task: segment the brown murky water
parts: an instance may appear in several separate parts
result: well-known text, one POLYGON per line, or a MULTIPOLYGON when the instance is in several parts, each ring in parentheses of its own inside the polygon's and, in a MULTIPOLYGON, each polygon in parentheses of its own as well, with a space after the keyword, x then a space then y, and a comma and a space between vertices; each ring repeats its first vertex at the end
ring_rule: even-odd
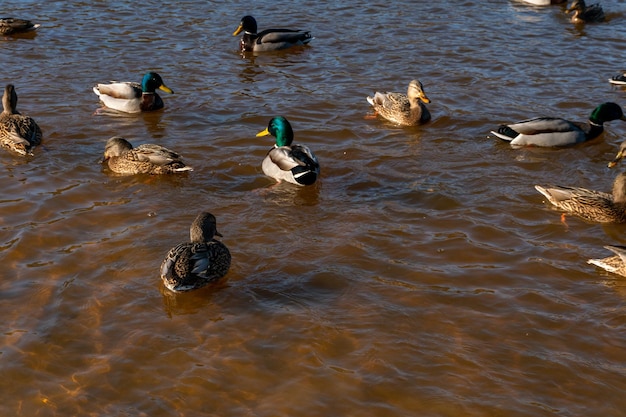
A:
POLYGON ((226 2, 137 2, 23 1, 2 12, 42 23, 37 36, 1 39, 2 84, 15 83, 21 111, 34 117, 44 130, 44 143, 31 159, 0 152, 0 237, 2 334, 0 338, 0 416, 620 416, 626 407, 626 283, 585 263, 588 258, 609 256, 604 244, 626 244, 625 226, 594 224, 570 217, 565 225, 534 189, 533 184, 559 183, 608 190, 616 173, 605 168, 626 131, 624 122, 611 122, 600 139, 571 149, 514 149, 486 135, 499 123, 550 114, 583 121, 601 101, 626 102, 626 90, 612 87, 606 80, 624 67, 626 5, 617 0, 603 0, 610 22, 582 28, 572 26, 560 6, 541 8, 507 0, 365 3, 226 2), (167 249, 188 238, 188 226, 201 209, 213 212, 234 260, 225 286, 176 295, 164 289, 157 274, 167 249), (310 145, 322 164, 322 180, 313 188, 272 187, 259 168, 272 140, 254 137, 278 113, 291 120, 298 141, 310 145), (107 138, 122 134, 134 144, 156 142, 180 152, 196 171, 181 177, 114 176, 97 164, 107 138), (176 94, 164 95, 165 111, 135 116, 93 114, 99 106, 91 85, 113 79, 138 81, 147 70, 157 70, 176 94), (431 101, 432 122, 419 128, 400 128, 372 118, 365 97, 377 90, 405 91, 411 78, 420 78, 431 101), (255 14, 260 27, 289 26, 311 29, 316 37, 309 48, 263 56, 240 57, 233 32, 242 15, 255 14))

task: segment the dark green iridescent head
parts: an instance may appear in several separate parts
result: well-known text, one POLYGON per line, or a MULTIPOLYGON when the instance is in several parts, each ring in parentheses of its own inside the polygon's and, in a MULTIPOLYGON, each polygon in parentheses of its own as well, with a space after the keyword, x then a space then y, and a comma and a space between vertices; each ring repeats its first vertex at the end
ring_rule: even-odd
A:
POLYGON ((161 90, 172 94, 174 92, 170 88, 165 85, 160 75, 155 72, 149 72, 144 75, 141 83, 142 87, 142 92, 147 93, 154 93, 157 88, 161 90))
POLYGON ((592 123, 596 124, 601 125, 606 122, 619 119, 626 120, 626 117, 625 117, 621 107, 615 103, 608 102, 602 104, 595 108, 591 115, 589 119, 592 123))
POLYGON ((258 133, 257 136, 273 135, 276 139, 276 146, 290 146, 293 141, 294 135, 292 128, 286 117, 278 116, 274 117, 269 121, 268 126, 264 131, 258 133))

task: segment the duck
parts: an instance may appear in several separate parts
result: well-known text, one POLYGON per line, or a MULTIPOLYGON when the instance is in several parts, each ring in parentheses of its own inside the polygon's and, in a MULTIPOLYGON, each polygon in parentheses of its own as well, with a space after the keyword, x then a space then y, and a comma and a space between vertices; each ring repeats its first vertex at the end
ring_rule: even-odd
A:
POLYGON ((181 243, 169 250, 160 267, 160 276, 166 288, 174 292, 183 292, 203 287, 210 283, 217 282, 227 274, 231 264, 231 255, 227 247, 221 242, 213 238, 216 236, 223 237, 217 230, 215 216, 208 212, 201 212, 194 220, 190 228, 190 241, 181 243))
POLYGON ((570 20, 574 23, 586 23, 603 22, 605 19, 605 15, 603 10, 600 4, 596 3, 586 7, 584 0, 574 0, 566 11, 568 13, 574 12, 570 20))
POLYGON ((626 246, 607 245, 603 247, 615 253, 615 256, 612 256, 600 259, 589 259, 586 263, 595 265, 609 272, 626 277, 626 246))
POLYGON ((626 155, 626 141, 623 141, 620 145, 618 152, 613 160, 608 163, 608 167, 611 168, 615 167, 626 155))
POLYGON ((243 31, 244 33, 240 41, 240 51, 245 52, 264 52, 281 50, 296 46, 301 46, 307 44, 314 39, 309 31, 289 29, 267 29, 257 33, 257 23, 254 17, 247 15, 242 18, 238 27, 233 33, 233 36, 237 36, 243 31))
POLYGON ((626 85, 626 71, 618 75, 616 75, 612 77, 608 80, 609 82, 610 83, 618 85, 626 85))
POLYGON ((8 84, 5 88, 2 101, 4 111, 0 115, 0 146, 4 147, 20 155, 33 155, 32 151, 35 146, 40 144, 42 139, 42 131, 36 122, 33 118, 19 113, 16 108, 17 106, 18 97, 13 84, 8 84))
POLYGON ((105 147, 104 156, 100 163, 106 164, 111 171, 120 174, 128 175, 141 174, 169 174, 193 171, 192 167, 186 165, 182 160, 180 155, 162 146, 154 144, 143 144, 134 148, 128 140, 119 136, 115 136, 107 140, 105 147))
POLYGON ((551 117, 539 117, 521 121, 511 124, 500 125, 497 131, 490 131, 493 135, 510 143, 514 147, 532 146, 545 147, 556 147, 572 145, 593 139, 600 135, 604 129, 603 123, 619 119, 626 120, 621 107, 615 103, 606 102, 601 104, 594 109, 586 123, 569 121, 563 118, 551 117))
POLYGON ((164 105, 163 101, 156 91, 158 89, 171 94, 175 93, 170 88, 165 85, 160 75, 155 72, 147 72, 143 78, 141 84, 133 82, 113 82, 106 84, 98 84, 93 87, 94 92, 105 106, 111 109, 127 113, 137 113, 162 109, 164 105))
POLYGON ((29 20, 16 18, 0 18, 0 35, 12 35, 21 33, 25 33, 34 31, 42 25, 36 24, 29 20))
POLYGON ((616 178, 613 185, 612 193, 607 193, 578 187, 554 186, 545 186, 535 185, 535 189, 546 197, 549 202, 567 214, 575 214, 589 221, 601 223, 622 223, 626 222, 626 173, 621 173, 616 178))
POLYGON ((317 158, 311 150, 307 146, 299 144, 292 144, 294 137, 292 126, 286 118, 282 116, 277 116, 270 119, 266 129, 256 134, 257 137, 271 135, 276 138, 274 147, 269 150, 262 163, 262 170, 266 176, 273 178, 279 183, 283 181, 302 186, 314 184, 320 175, 320 166, 317 158))
POLYGON ((424 103, 430 103, 431 101, 425 94, 422 83, 414 78, 409 84, 407 94, 388 92, 384 93, 376 92, 373 97, 368 96, 367 100, 372 106, 376 112, 386 119, 399 125, 406 126, 412 126, 428 122, 431 118, 430 113, 424 103))

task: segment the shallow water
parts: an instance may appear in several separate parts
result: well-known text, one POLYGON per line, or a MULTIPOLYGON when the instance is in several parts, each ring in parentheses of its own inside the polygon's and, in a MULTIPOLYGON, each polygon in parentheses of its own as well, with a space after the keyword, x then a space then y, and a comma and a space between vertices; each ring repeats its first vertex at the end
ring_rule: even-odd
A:
POLYGON ((532 185, 557 183, 609 190, 616 171, 606 169, 626 131, 624 122, 610 122, 601 138, 569 149, 515 149, 487 135, 497 124, 539 115, 556 115, 583 121, 601 101, 626 102, 626 92, 606 82, 623 68, 625 5, 616 0, 603 0, 609 22, 578 28, 569 23, 561 6, 535 7, 508 0, 415 2, 309 3, 301 9, 283 0, 227 3, 190 0, 170 4, 149 0, 142 2, 23 1, 4 13, 41 22, 38 35, 0 39, 4 83, 16 84, 20 110, 36 119, 44 131, 44 142, 30 159, 0 152, 0 259, 3 265, 0 293, 3 330, 0 340, 0 416, 318 416, 322 415, 519 416, 619 416, 626 407, 626 283, 586 263, 587 259, 609 256, 603 244, 626 244, 625 226, 592 224, 570 216, 564 224, 532 185), (159 266, 168 249, 188 238, 188 226, 201 209, 213 212, 234 260, 225 285, 182 294, 168 293, 158 278, 159 266), (254 136, 278 113, 290 119, 298 141, 311 146, 322 164, 322 179, 313 187, 276 186, 260 172, 261 161, 273 142, 254 136), (122 134, 134 144, 158 143, 180 152, 195 171, 179 177, 115 176, 98 164, 108 137, 122 134), (159 72, 175 95, 162 94, 166 109, 152 114, 122 116, 95 113, 99 106, 91 86, 113 79, 138 81, 148 69, 159 72), (372 116, 365 97, 375 91, 404 91, 412 78, 420 78, 431 101, 432 122, 416 128, 399 128, 372 116), (232 34, 243 14, 255 15, 261 28, 286 26, 311 29, 316 39, 306 48, 260 56, 239 56, 232 34))

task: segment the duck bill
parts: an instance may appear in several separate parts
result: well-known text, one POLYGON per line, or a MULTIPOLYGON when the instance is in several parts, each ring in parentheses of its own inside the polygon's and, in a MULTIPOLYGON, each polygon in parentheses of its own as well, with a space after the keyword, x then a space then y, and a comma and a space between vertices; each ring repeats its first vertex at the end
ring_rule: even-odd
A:
POLYGON ((270 135, 270 133, 267 127, 266 129, 256 134, 256 137, 258 137, 270 135))
POLYGON ((170 88, 163 84, 164 85, 159 86, 159 89, 170 94, 174 94, 173 90, 170 89, 170 88))
POLYGON ((223 235, 219 232, 216 230, 215 233, 216 236, 223 237, 223 235))
POLYGON ((238 34, 242 32, 243 28, 243 25, 240 24, 237 28, 233 33, 233 36, 237 36, 238 34))
POLYGON ((616 156, 614 160, 608 163, 608 167, 611 168, 615 167, 620 161, 624 156, 624 154, 621 150, 616 156))
POLYGON ((428 104, 429 103, 432 101, 424 94, 420 96, 420 98, 423 102, 428 104))

